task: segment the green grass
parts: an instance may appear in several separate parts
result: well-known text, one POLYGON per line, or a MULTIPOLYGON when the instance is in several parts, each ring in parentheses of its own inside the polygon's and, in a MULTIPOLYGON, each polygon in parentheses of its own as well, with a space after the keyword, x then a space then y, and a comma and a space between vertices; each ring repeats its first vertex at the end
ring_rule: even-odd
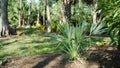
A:
POLYGON ((15 55, 25 56, 36 55, 50 53, 58 52, 59 50, 60 49, 56 47, 57 42, 49 37, 49 34, 44 34, 40 33, 39 29, 37 32, 36 28, 34 31, 33 28, 31 32, 30 31, 31 29, 27 29, 29 30, 25 30, 23 31, 27 34, 23 36, 19 36, 18 38, 13 38, 9 40, 1 41, 0 42, 0 57, 10 56, 15 55))

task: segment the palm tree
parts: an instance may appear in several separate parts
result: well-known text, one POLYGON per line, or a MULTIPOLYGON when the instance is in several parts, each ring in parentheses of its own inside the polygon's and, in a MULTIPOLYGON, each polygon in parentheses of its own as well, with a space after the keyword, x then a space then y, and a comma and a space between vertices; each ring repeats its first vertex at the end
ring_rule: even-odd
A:
POLYGON ((62 7, 61 5, 61 10, 63 21, 64 23, 69 22, 71 15, 71 10, 72 0, 63 0, 62 7))
POLYGON ((47 32, 51 32, 51 22, 50 13, 49 4, 48 0, 46 0, 46 6, 47 18, 47 32))
POLYGON ((18 26, 21 27, 22 25, 21 19, 22 17, 21 18, 22 13, 21 15, 22 4, 22 0, 19 0, 19 21, 18 26))
POLYGON ((29 28, 30 26, 30 19, 32 6, 32 0, 30 0, 29 5, 28 16, 27 24, 26 28, 29 28))
POLYGON ((38 11, 37 16, 37 24, 39 24, 40 14, 39 10, 40 12, 40 1, 38 1, 37 10, 38 11))
POLYGON ((93 14, 93 23, 96 24, 97 22, 97 14, 98 4, 98 0, 93 0, 94 5, 93 14))
POLYGON ((44 8, 45 6, 44 10, 43 23, 44 26, 47 26, 47 31, 48 33, 51 32, 51 24, 50 11, 49 1, 47 0, 43 1, 44 3, 44 8))

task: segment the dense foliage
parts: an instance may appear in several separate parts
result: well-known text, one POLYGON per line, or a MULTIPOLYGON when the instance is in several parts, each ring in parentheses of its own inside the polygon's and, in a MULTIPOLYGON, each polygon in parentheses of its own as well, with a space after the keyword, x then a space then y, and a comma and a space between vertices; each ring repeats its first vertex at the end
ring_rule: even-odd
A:
POLYGON ((119 49, 120 47, 119 48, 120 42, 119 44, 120 36, 119 38, 120 30, 120 19, 119 21, 120 17, 120 7, 119 9, 120 5, 120 0, 109 0, 111 1, 107 0, 103 1, 102 0, 98 3, 100 3, 99 6, 99 10, 101 10, 101 14, 100 12, 102 20, 100 20, 106 22, 109 29, 109 31, 108 31, 111 36, 111 37, 113 44, 113 45, 117 45, 119 49))

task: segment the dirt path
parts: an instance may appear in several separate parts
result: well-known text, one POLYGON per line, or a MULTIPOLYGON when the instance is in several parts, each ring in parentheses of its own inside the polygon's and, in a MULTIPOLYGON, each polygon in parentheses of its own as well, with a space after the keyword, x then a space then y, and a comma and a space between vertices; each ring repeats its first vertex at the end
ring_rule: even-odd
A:
POLYGON ((48 54, 46 55, 33 56, 23 57, 15 57, 17 56, 9 57, 5 57, 9 60, 9 64, 8 62, 5 66, 1 66, 1 68, 64 68, 60 66, 64 65, 61 63, 63 59, 62 60, 62 55, 60 54, 48 54))

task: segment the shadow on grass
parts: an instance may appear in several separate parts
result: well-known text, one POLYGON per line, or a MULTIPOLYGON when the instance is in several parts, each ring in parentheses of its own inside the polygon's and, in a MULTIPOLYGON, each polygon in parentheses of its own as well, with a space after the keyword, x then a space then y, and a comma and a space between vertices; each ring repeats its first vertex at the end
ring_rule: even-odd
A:
POLYGON ((38 36, 47 37, 51 37, 48 35, 51 35, 51 33, 45 33, 41 32, 39 28, 19 28, 16 30, 24 32, 26 36, 27 35, 33 37, 31 36, 35 37, 33 36, 37 37, 36 36, 40 37, 38 36))
POLYGON ((38 28, 19 28, 16 30, 20 31, 24 31, 26 35, 29 35, 37 32, 40 31, 38 28))
POLYGON ((89 59, 88 60, 90 63, 95 62, 99 64, 99 68, 120 68, 120 51, 114 50, 104 50, 106 51, 100 50, 95 50, 97 51, 93 51, 91 54, 89 59))
POLYGON ((37 40, 32 40, 31 43, 42 43, 49 42, 49 43, 53 41, 54 40, 48 39, 41 39, 43 40, 39 39, 37 40))
POLYGON ((55 47, 57 46, 53 44, 49 45, 40 45, 32 47, 35 49, 40 49, 46 52, 50 51, 48 52, 52 51, 56 51, 55 52, 59 51, 59 48, 55 47))
POLYGON ((9 42, 0 42, 0 48, 7 45, 15 43, 17 41, 13 41, 9 42))
POLYGON ((29 48, 27 47, 20 47, 20 50, 27 50, 29 48))
POLYGON ((30 46, 29 45, 28 46, 23 46, 18 49, 24 54, 24 53, 27 53, 31 55, 36 55, 36 54, 49 54, 49 53, 55 53, 55 52, 59 52, 60 49, 57 47, 57 42, 54 41, 54 40, 51 40, 51 39, 43 39, 44 40, 36 39, 36 40, 33 40, 28 43, 24 43, 24 44, 30 44, 30 46), (31 45, 32 43, 33 45, 31 45), (24 53, 23 52, 24 52, 24 53))

